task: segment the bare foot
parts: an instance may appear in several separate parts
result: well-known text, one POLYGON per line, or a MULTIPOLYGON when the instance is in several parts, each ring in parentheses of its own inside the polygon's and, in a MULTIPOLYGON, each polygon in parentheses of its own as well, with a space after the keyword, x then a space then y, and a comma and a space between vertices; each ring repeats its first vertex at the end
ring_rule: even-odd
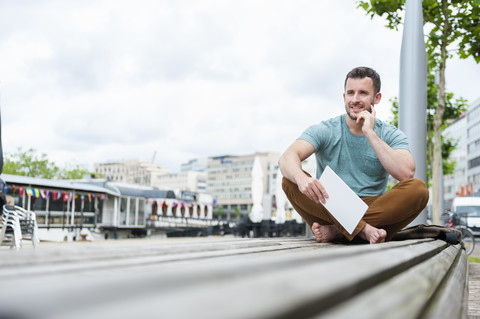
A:
POLYGON ((360 231, 359 236, 363 239, 370 242, 370 244, 385 242, 385 239, 387 235, 387 232, 383 229, 379 229, 367 223, 364 228, 360 231))
POLYGON ((315 222, 314 222, 312 226, 312 231, 315 237, 317 242, 321 243, 325 243, 330 242, 337 238, 341 238, 341 233, 335 225, 320 225, 319 223, 315 222))

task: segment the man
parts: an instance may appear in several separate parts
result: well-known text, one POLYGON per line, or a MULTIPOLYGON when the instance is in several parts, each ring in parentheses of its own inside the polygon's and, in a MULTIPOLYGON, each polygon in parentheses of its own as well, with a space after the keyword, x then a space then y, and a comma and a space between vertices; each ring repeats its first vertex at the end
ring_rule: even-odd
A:
POLYGON ((381 99, 380 89, 381 85, 380 77, 372 68, 358 67, 349 72, 346 77, 343 95, 346 113, 342 115, 309 127, 285 152, 279 160, 280 169, 284 177, 282 186, 292 205, 310 227, 318 242, 330 242, 344 237, 350 241, 357 237, 372 244, 390 240, 395 234, 411 222, 421 212, 428 202, 428 189, 424 182, 413 177, 415 172, 415 162, 410 152, 406 135, 393 126, 377 119, 374 105, 379 103, 381 99), (318 179, 328 164, 369 207, 364 216, 352 234, 348 233, 321 204, 328 200, 328 193, 318 179), (317 178, 313 178, 301 169, 301 162, 315 153, 317 168, 317 178), (389 174, 400 182, 385 194, 389 174))

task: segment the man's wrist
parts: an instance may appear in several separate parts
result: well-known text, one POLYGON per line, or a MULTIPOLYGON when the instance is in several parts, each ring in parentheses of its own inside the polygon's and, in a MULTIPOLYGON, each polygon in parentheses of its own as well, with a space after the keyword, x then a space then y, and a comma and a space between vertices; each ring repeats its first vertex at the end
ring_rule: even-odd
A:
POLYGON ((369 129, 363 132, 363 133, 367 139, 371 139, 369 138, 373 137, 377 136, 376 132, 372 129, 369 129))
POLYGON ((294 176, 294 180, 295 184, 299 185, 300 182, 304 180, 307 176, 303 171, 299 173, 294 176))

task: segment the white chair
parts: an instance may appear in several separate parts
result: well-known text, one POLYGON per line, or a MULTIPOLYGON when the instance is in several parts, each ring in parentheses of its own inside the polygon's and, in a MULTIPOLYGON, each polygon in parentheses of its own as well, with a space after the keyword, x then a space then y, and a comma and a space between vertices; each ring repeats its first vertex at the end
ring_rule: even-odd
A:
POLYGON ((15 247, 16 250, 19 250, 21 247, 22 236, 19 217, 15 210, 7 209, 6 208, 7 205, 4 205, 2 213, 2 229, 0 232, 0 245, 4 243, 4 242, 9 243, 11 248, 15 247))
POLYGON ((28 211, 18 206, 5 205, 3 210, 12 214, 16 214, 18 216, 20 229, 21 229, 21 238, 24 240, 31 240, 34 247, 35 248, 39 246, 38 228, 36 220, 36 216, 34 212, 28 211))

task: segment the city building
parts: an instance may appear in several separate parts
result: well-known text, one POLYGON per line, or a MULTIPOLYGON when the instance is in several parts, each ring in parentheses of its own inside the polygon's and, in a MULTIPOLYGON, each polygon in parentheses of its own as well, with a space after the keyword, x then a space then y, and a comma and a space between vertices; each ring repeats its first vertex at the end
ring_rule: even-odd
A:
POLYGON ((152 186, 164 189, 171 189, 182 190, 201 193, 206 193, 206 179, 207 173, 204 171, 181 171, 181 172, 172 174, 168 174, 156 176, 152 182, 152 186))
POLYGON ((103 177, 106 181, 115 182, 120 182, 155 187, 161 189, 174 189, 179 195, 181 191, 188 191, 202 193, 206 193, 206 159, 190 160, 187 164, 182 164, 182 172, 171 174, 169 170, 155 163, 136 160, 118 162, 96 163, 94 166, 95 173, 103 177))
POLYGON ((155 163, 136 160, 131 160, 129 161, 118 162, 96 163, 94 165, 94 169, 95 173, 101 175, 105 180, 115 182, 122 182, 135 184, 149 186, 156 186, 155 183, 159 177, 170 173, 169 170, 155 163))
POLYGON ((263 194, 270 194, 271 183, 268 180, 271 175, 270 171, 278 161, 280 154, 275 152, 258 152, 253 154, 239 156, 227 155, 209 158, 207 169, 207 192, 212 195, 217 208, 225 214, 228 218, 234 214, 238 214, 245 215, 249 213, 253 204, 252 195, 252 171, 255 157, 259 158, 260 163, 263 174, 262 180, 263 184, 263 194))
POLYGON ((445 208, 449 208, 451 202, 455 196, 465 196, 474 193, 479 193, 480 189, 480 98, 472 103, 465 114, 448 126, 443 132, 443 136, 453 138, 458 141, 457 149, 451 154, 451 159, 456 161, 455 173, 444 176, 444 200, 447 204, 445 208))
MULTIPOLYGON (((209 195, 213 198, 215 210, 220 210, 224 218, 231 218, 245 216, 250 212, 253 204, 252 187, 252 171, 255 158, 259 158, 262 172, 264 217, 266 219, 274 219, 276 211, 276 194, 278 186, 278 160, 281 154, 274 152, 259 152, 252 154, 238 156, 228 155, 194 159, 180 165, 182 170, 178 173, 171 173, 157 164, 139 161, 131 161, 108 163, 97 163, 94 168, 96 174, 101 174, 107 182, 128 183, 152 187, 162 190, 173 190, 178 199, 187 194, 193 194, 197 196, 209 195)), ((315 177, 315 161, 313 157, 302 163, 304 169, 315 177)), ((289 206, 290 212, 292 212, 291 206, 289 206)))
POLYGON ((480 98, 472 103, 467 113, 467 170, 468 182, 471 186, 473 193, 478 193, 480 190, 480 98))
POLYGON ((452 138, 457 141, 457 147, 450 155, 450 159, 456 162, 455 170, 453 174, 445 175, 444 178, 444 201, 448 202, 452 201, 455 196, 462 194, 462 188, 464 189, 463 192, 465 192, 465 188, 468 183, 467 176, 467 141, 466 137, 467 133, 467 117, 465 113, 462 116, 450 124, 444 131, 442 135, 447 138, 452 138))
POLYGON ((186 163, 181 164, 181 172, 191 171, 200 172, 206 172, 208 163, 208 158, 197 158, 199 159, 194 159, 190 160, 186 163))

